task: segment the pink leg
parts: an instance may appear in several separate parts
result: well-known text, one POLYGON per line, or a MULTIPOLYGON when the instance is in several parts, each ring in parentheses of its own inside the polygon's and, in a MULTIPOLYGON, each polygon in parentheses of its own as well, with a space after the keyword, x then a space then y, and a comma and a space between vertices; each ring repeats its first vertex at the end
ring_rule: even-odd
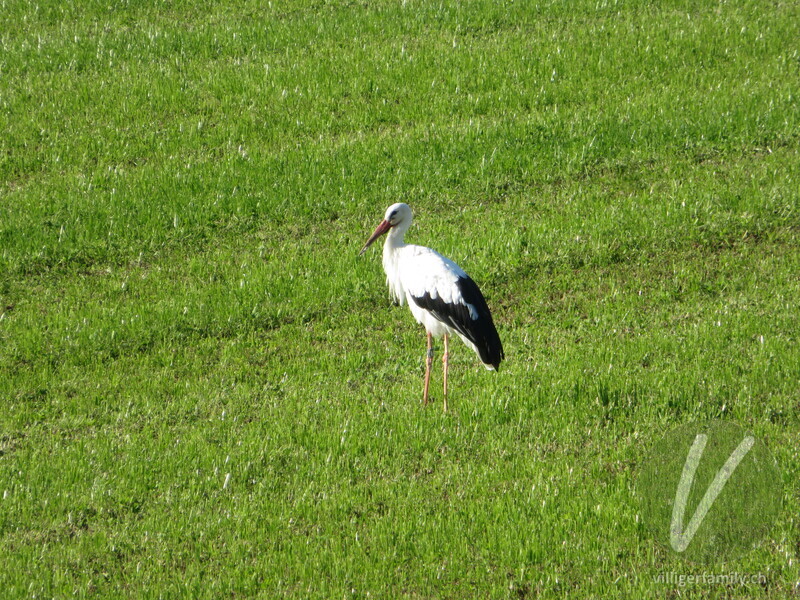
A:
POLYGON ((448 334, 444 334, 444 343, 443 366, 443 384, 444 388, 443 392, 444 402, 444 412, 447 412, 447 393, 448 371, 449 350, 448 347, 448 334))
POLYGON ((431 371, 433 357, 432 334, 427 332, 427 344, 426 365, 426 369, 424 383, 423 403, 428 404, 428 394, 431 371))

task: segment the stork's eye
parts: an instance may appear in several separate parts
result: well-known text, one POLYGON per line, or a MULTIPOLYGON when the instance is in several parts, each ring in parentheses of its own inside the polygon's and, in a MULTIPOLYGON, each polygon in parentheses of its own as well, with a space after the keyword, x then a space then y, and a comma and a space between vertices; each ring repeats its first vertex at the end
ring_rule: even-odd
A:
POLYGON ((390 215, 390 220, 394 219, 397 213, 396 209, 395 211, 394 210, 390 215))

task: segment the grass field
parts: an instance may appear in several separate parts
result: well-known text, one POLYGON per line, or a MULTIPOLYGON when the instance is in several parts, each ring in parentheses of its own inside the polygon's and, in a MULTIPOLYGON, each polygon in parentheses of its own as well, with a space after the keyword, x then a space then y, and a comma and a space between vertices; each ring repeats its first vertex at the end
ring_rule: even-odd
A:
POLYGON ((800 50, 800 6, 797 2, 487 1, 98 2, 5 0, 0 6, 0 579, 3 598, 511 598, 787 597, 800 593, 800 277, 800 50), (742 557, 712 565, 689 563, 655 542, 639 517, 636 480, 649 451, 664 434, 681 424, 708 419, 733 420, 768 445, 782 475, 783 511, 764 544, 742 557), (450 413, 440 411, 441 371, 433 372, 434 405, 421 406, 425 335, 407 310, 390 305, 377 247, 360 258, 357 253, 389 204, 407 201, 416 213, 407 241, 433 246, 458 262, 481 284, 507 352, 499 374, 487 373, 461 342, 451 348, 450 413), (656 580, 663 573, 763 573, 759 584, 680 586, 656 580))

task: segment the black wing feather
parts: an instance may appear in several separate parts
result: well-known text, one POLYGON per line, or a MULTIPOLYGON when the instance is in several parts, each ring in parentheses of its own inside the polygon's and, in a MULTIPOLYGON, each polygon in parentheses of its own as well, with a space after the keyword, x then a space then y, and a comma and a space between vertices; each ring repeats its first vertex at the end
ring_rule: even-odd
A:
POLYGON ((456 284, 464 301, 474 307, 478 315, 478 319, 472 319, 468 305, 458 303, 447 303, 440 297, 432 298, 428 291, 420 297, 411 295, 412 300, 420 307, 430 312, 436 318, 458 332, 473 343, 477 348, 481 361, 498 369, 501 361, 504 357, 504 350, 487 304, 480 290, 473 280, 468 277, 458 277, 456 284))

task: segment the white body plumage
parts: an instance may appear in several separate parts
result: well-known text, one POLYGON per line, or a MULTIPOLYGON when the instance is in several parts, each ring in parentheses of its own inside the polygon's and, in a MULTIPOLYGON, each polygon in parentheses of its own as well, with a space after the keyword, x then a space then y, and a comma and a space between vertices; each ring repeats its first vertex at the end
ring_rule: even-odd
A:
MULTIPOLYGON (((476 345, 455 329, 438 318, 430 311, 418 305, 414 298, 421 298, 428 292, 432 300, 438 299, 446 305, 462 305, 468 310, 471 319, 475 320, 479 318, 476 308, 464 300, 457 286, 457 280, 468 277, 466 273, 454 262, 431 249, 423 246, 402 244, 402 235, 398 246, 397 237, 390 234, 384 243, 383 264, 391 294, 400 305, 407 303, 412 314, 417 322, 437 339, 446 334, 459 336, 466 345, 478 353, 476 345)), ((494 369, 493 365, 484 365, 489 369, 494 369)))

